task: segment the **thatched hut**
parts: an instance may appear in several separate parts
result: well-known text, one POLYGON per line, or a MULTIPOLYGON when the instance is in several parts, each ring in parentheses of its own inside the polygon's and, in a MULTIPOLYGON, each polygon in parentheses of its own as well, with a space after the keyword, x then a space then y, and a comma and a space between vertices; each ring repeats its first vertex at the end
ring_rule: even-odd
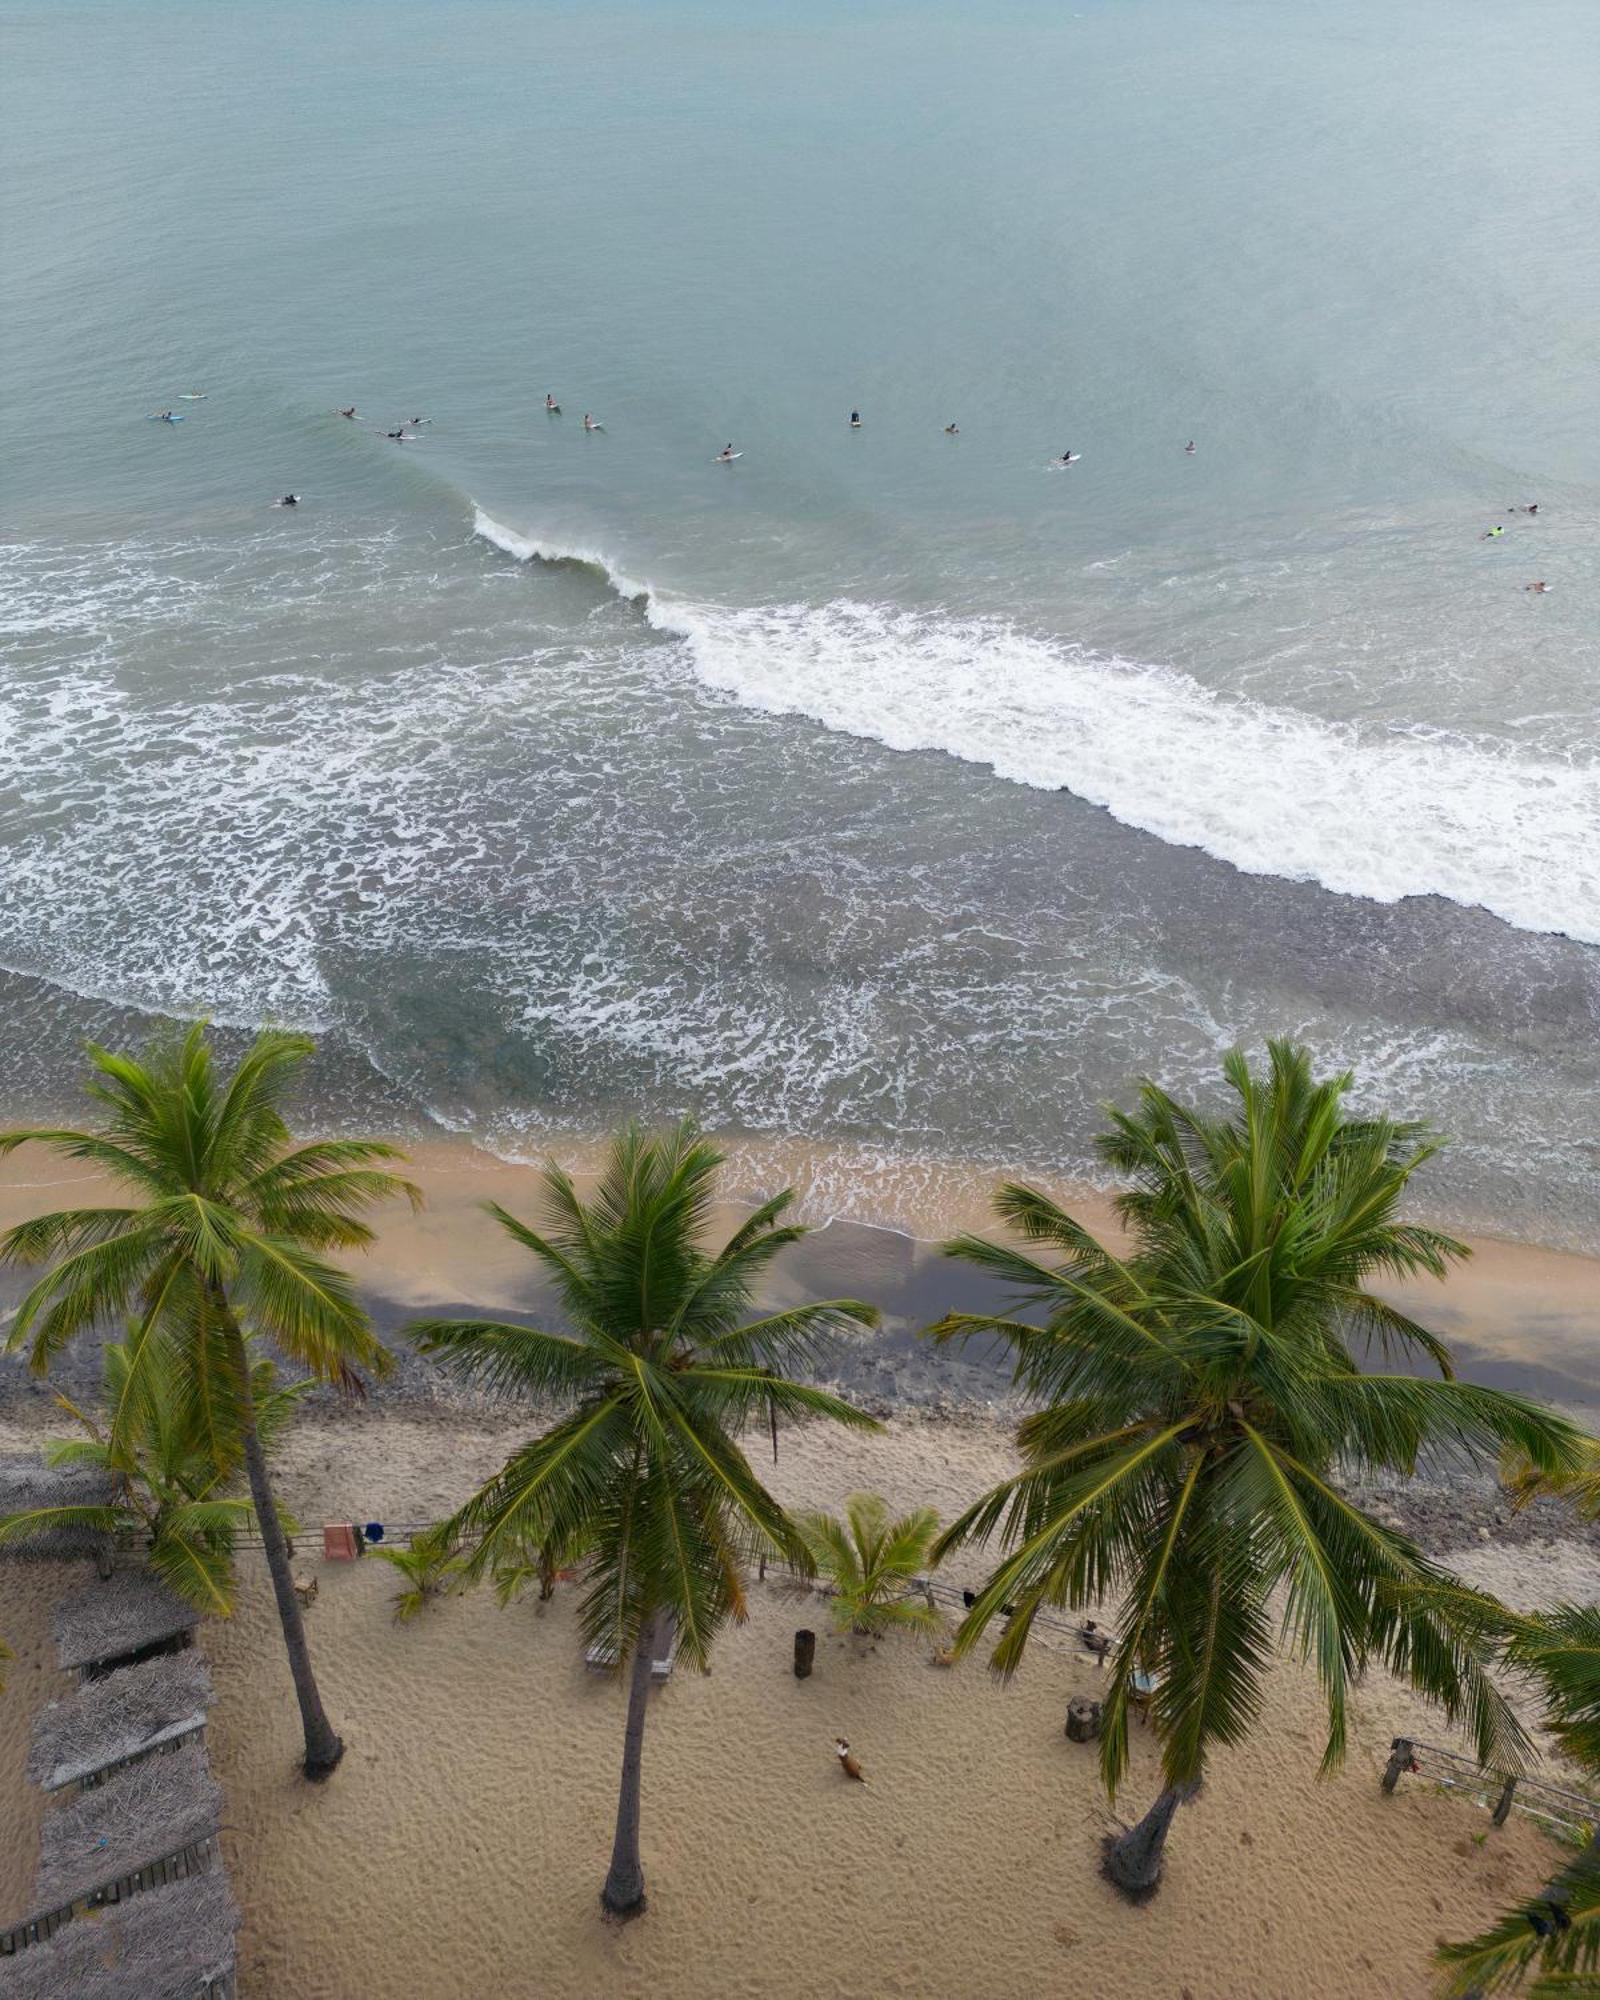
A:
POLYGON ((35 1717, 28 1766, 29 1779, 49 1793, 75 1783, 91 1783, 115 1768, 195 1735, 204 1730, 212 1694, 211 1678, 201 1654, 191 1649, 148 1659, 84 1683, 67 1698, 49 1703, 35 1717))
POLYGON ((63 1600, 56 1610, 54 1625, 59 1664, 64 1669, 104 1670, 185 1646, 201 1614, 145 1572, 123 1569, 102 1582, 92 1583, 63 1600))
POLYGON ((221 1869, 140 1896, 97 1915, 68 1923, 46 1942, 34 1945, 3 1961, 3 1988, 8 2000, 232 2000, 239 1913, 221 1869))
MULTIPOLYGON (((36 1454, 0 1455, 0 1520, 41 1509, 109 1506, 115 1498, 115 1482, 102 1469, 88 1465, 49 1466, 36 1454)), ((46 1525, 0 1538, 0 1557, 40 1560, 87 1557, 109 1559, 113 1537, 102 1531, 76 1525, 46 1525)))
POLYGON ((41 1911, 58 1911, 103 1889, 107 1902, 210 1868, 216 1862, 222 1795, 201 1745, 189 1741, 165 1755, 143 1759, 116 1772, 103 1783, 83 1791, 46 1814, 41 1825, 41 1860, 34 1905, 41 1911))

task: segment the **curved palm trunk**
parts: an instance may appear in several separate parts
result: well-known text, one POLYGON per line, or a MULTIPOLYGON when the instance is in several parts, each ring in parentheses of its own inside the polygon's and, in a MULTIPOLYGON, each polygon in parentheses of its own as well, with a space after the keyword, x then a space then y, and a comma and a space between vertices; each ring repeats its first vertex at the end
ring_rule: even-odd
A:
POLYGON ((346 1747, 326 1717, 311 1665, 300 1604, 294 1590, 287 1542, 282 1528, 255 1419, 254 1403, 249 1384, 249 1366, 243 1338, 229 1309, 224 1308, 229 1344, 242 1387, 241 1407, 244 1453, 250 1489, 265 1550, 303 1726, 305 1752, 303 1768, 307 1779, 324 1780, 337 1767, 346 1747))
POLYGON ((1166 1839, 1177 1807, 1193 1795, 1193 1786, 1165 1787, 1144 1817, 1133 1827, 1106 1844, 1103 1866, 1107 1878, 1128 1896, 1142 1898, 1154 1892, 1161 1879, 1166 1839))
POLYGON ((643 1622, 631 1666, 624 1752, 612 1857, 600 1900, 611 1915, 627 1918, 642 1914, 647 1906, 639 1848, 642 1754, 652 1662, 659 1620, 654 1614, 643 1622))

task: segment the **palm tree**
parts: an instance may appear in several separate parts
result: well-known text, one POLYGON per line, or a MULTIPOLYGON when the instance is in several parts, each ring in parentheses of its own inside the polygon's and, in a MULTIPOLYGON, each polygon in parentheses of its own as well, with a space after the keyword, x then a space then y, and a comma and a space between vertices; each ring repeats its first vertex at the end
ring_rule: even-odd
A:
POLYGON ((612 1856, 601 1899, 607 1912, 629 1917, 645 1907, 639 1840, 641 1762, 650 1666, 665 1645, 703 1672, 720 1626, 747 1615, 742 1569, 756 1552, 774 1551, 806 1568, 809 1558, 794 1524, 756 1476, 735 1438, 753 1420, 820 1417, 871 1430, 873 1420, 831 1394, 788 1378, 785 1369, 816 1362, 838 1330, 875 1324, 874 1309, 852 1300, 825 1300, 748 1320, 753 1286, 778 1252, 806 1232, 779 1220, 793 1196, 788 1191, 757 1209, 715 1253, 704 1246, 721 1158, 687 1121, 659 1138, 631 1129, 615 1142, 593 1198, 582 1200, 568 1176, 553 1165, 544 1171, 542 1233, 494 1207, 501 1225, 532 1253, 554 1285, 571 1332, 481 1321, 422 1320, 408 1330, 422 1350, 477 1386, 570 1406, 508 1461, 445 1527, 467 1550, 462 1570, 469 1579, 514 1570, 538 1549, 584 1550, 587 1587, 580 1613, 585 1643, 631 1669, 623 1761, 612 1856))
MULTIPOLYGON (((236 1468, 219 1470, 170 1369, 146 1370, 135 1386, 131 1347, 110 1341, 104 1348, 104 1398, 107 1408, 123 1411, 121 1434, 116 1440, 90 1415, 59 1393, 55 1400, 80 1425, 81 1436, 48 1442, 45 1457, 52 1466, 83 1465, 109 1476, 112 1498, 100 1504, 65 1504, 26 1509, 0 1519, 0 1545, 58 1528, 114 1535, 132 1533, 142 1536, 150 1567, 173 1589, 209 1614, 229 1616, 233 1606, 233 1554, 238 1531, 254 1524, 256 1513, 250 1500, 226 1492, 236 1468)), ((271 1359, 254 1357, 250 1369, 256 1429, 267 1455, 288 1425, 300 1399, 312 1385, 310 1378, 279 1387, 271 1359)))
POLYGON ((1348 1075, 1315 1082, 1304 1050, 1273 1042, 1264 1079, 1236 1052, 1224 1066, 1238 1105, 1233 1118, 1194 1113, 1148 1082, 1135 1115, 1115 1114, 1100 1154, 1130 1186, 1117 1203, 1134 1248, 1119 1259, 1039 1190, 1009 1184, 995 1200, 999 1217, 1060 1262, 966 1236, 946 1248, 1010 1284, 1019 1316, 956 1315, 931 1331, 940 1339, 995 1333, 1013 1349, 1016 1378, 1041 1404, 1018 1428, 1023 1468, 947 1528, 934 1553, 999 1535, 1006 1552, 958 1632, 957 1652, 972 1648, 999 1612, 1011 1614, 992 1661, 1006 1675, 1019 1666, 1038 1612, 1122 1600, 1122 1626, 1104 1703, 1100 1764, 1112 1796, 1127 1767, 1129 1699, 1145 1701, 1161 1742, 1165 1785, 1144 1820, 1108 1847, 1107 1874, 1130 1894, 1154 1889, 1173 1813, 1200 1783, 1211 1747, 1241 1742, 1256 1721, 1274 1641, 1270 1601, 1284 1591, 1279 1644, 1316 1665, 1329 1723, 1322 1768, 1336 1766, 1345 1748, 1347 1688, 1374 1658, 1469 1727, 1483 1762, 1514 1768, 1524 1734, 1489 1675, 1483 1603, 1338 1490, 1340 1468, 1414 1471, 1421 1459, 1476 1464, 1511 1446, 1544 1472, 1575 1463, 1579 1433, 1526 1399, 1453 1381, 1443 1343, 1365 1289, 1372 1276, 1440 1275, 1464 1247, 1396 1215, 1408 1179, 1435 1149, 1417 1127, 1344 1116, 1348 1075), (1419 1351, 1439 1375, 1363 1374, 1356 1354, 1374 1344, 1395 1357, 1419 1351))
POLYGON ((938 1517, 932 1508, 918 1508, 891 1523, 887 1501, 873 1493, 857 1493, 847 1498, 843 1520, 820 1512, 800 1515, 796 1523, 818 1570, 834 1586, 834 1616, 837 1627, 861 1635, 877 1635, 897 1630, 926 1631, 937 1629, 942 1618, 930 1599, 912 1593, 913 1584, 929 1566, 929 1551, 938 1529, 938 1517))
MULTIPOLYGON (((1495 1926, 1469 1941, 1441 1946, 1436 1957, 1447 1970, 1444 1991, 1451 1996, 1476 1996, 1516 1988, 1537 1968, 1527 2000, 1556 2000, 1556 1995, 1600 1994, 1600 1830, 1597 1826, 1587 1844, 1541 1892, 1506 1914, 1495 1926)), ((1565 1752, 1592 1776, 1600 1777, 1600 1605, 1568 1605, 1536 1615, 1502 1614, 1506 1662, 1540 1684, 1545 1706, 1545 1722, 1565 1752)))
POLYGON ((105 1118, 100 1131, 41 1128, 0 1133, 0 1156, 29 1141, 49 1145, 105 1174, 128 1190, 127 1206, 67 1210, 20 1224, 0 1238, 0 1263, 52 1265, 19 1305, 8 1345, 29 1344, 32 1370, 40 1375, 77 1335, 133 1315, 123 1398, 109 1414, 109 1440, 123 1451, 148 1384, 162 1371, 173 1370, 179 1409, 220 1474, 243 1462, 270 1570, 304 1730, 306 1776, 328 1776, 344 1751, 319 1698, 255 1413, 248 1339, 259 1334, 312 1376, 358 1392, 361 1368, 379 1372, 388 1364, 347 1276, 319 1253, 367 1246, 374 1235, 361 1213, 396 1195, 420 1203, 418 1191, 384 1165, 401 1155, 371 1140, 325 1141, 294 1147, 281 1110, 289 1087, 314 1049, 308 1037, 276 1031, 260 1034, 227 1080, 218 1076, 203 1023, 176 1040, 157 1043, 140 1059, 92 1046, 89 1092, 105 1118))

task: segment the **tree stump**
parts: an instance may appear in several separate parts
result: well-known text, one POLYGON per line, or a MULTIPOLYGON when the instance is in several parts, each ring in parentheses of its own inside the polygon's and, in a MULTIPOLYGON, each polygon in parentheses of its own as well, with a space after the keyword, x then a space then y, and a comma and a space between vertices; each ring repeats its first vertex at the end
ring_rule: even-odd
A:
POLYGON ((796 1630, 794 1637, 794 1656, 793 1671, 797 1679, 809 1678, 812 1672, 816 1642, 816 1636, 813 1630, 801 1628, 796 1630))
POLYGON ((1087 1742, 1097 1739, 1101 1732, 1102 1706, 1099 1701, 1086 1697, 1074 1697, 1069 1701, 1064 1732, 1068 1739, 1075 1742, 1087 1742))

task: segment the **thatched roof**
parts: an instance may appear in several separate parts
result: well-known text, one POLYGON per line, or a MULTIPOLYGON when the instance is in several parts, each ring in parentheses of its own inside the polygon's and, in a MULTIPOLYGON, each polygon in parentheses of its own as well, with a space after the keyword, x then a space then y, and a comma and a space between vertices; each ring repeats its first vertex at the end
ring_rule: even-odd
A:
POLYGON ((34 1906, 41 1911, 63 1908, 74 1899, 216 1833, 223 1799, 201 1744, 185 1743, 168 1753, 139 1761, 45 1813, 41 1828, 41 1860, 34 1906))
MULTIPOLYGON (((100 1468, 84 1465, 49 1466, 36 1454, 0 1455, 0 1518, 41 1508, 106 1506, 115 1498, 115 1483, 100 1468)), ((110 1546, 110 1537, 93 1529, 69 1526, 40 1528, 24 1536, 0 1539, 0 1558, 58 1559, 96 1555, 110 1546)))
POLYGON ((205 1661, 197 1651, 189 1649, 122 1668, 80 1687, 70 1697, 49 1703, 35 1717, 28 1767, 28 1777, 47 1791, 54 1791, 203 1726, 213 1689, 205 1661))
POLYGON ((121 1570, 107 1580, 93 1582, 64 1600, 55 1611, 55 1633, 60 1667, 68 1669, 116 1660, 192 1630, 201 1614, 147 1574, 136 1570, 121 1570))
POLYGON ((239 1914, 221 1867, 130 1898, 100 1914, 75 1918, 43 1943, 32 1946, 3 1961, 6 2000, 194 2000, 209 1983, 233 1971, 239 1914))

